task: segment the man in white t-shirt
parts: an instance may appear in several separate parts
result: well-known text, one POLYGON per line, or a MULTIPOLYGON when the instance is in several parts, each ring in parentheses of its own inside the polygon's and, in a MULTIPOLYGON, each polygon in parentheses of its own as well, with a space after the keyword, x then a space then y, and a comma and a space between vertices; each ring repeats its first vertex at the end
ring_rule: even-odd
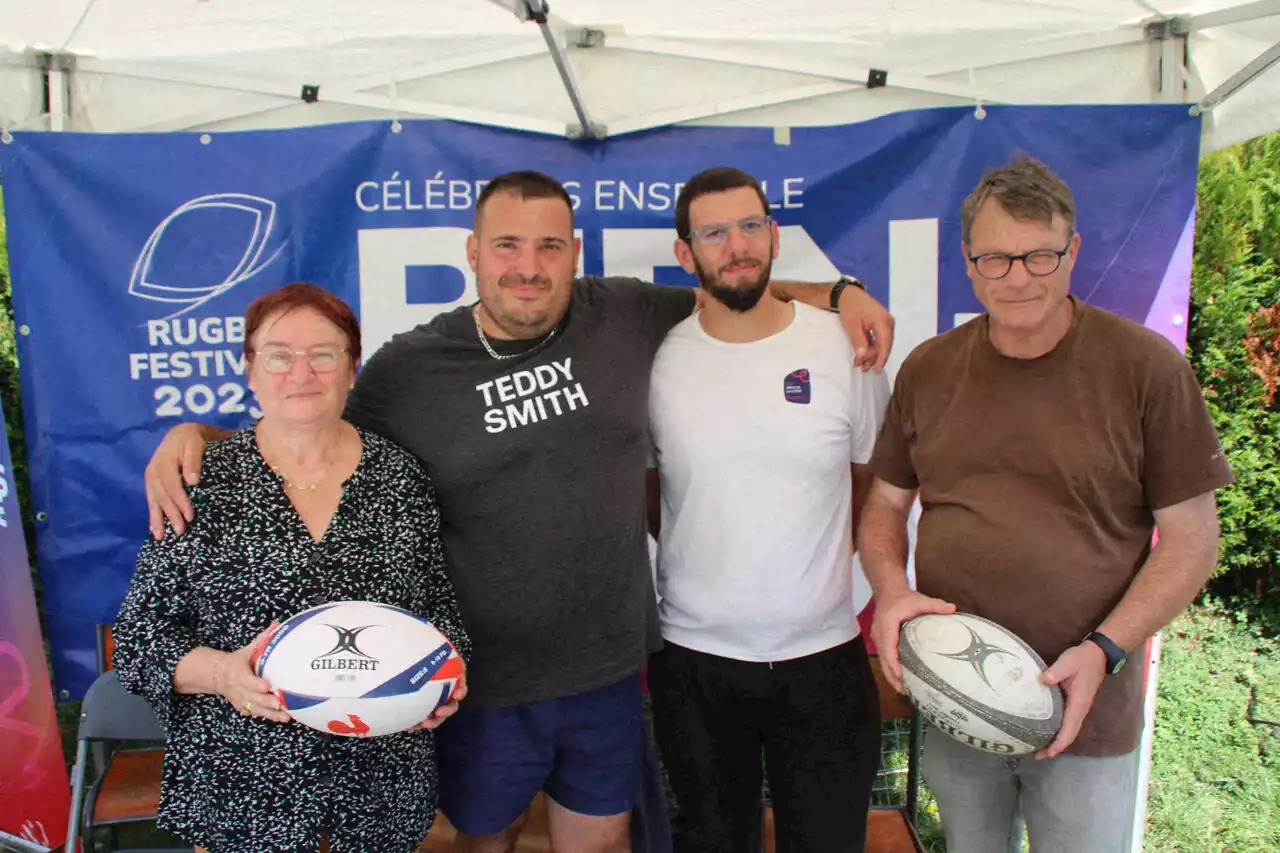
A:
POLYGON ((676 851, 746 853, 758 827, 763 755, 775 811, 778 851, 861 851, 871 790, 879 760, 879 710, 875 683, 857 625, 852 598, 854 511, 871 480, 866 468, 890 392, 885 375, 860 372, 835 314, 771 297, 767 286, 780 235, 758 182, 740 169, 715 167, 692 177, 678 198, 676 256, 685 270, 697 274, 702 289, 701 310, 672 329, 657 355, 651 379, 650 423, 660 483, 660 517, 650 518, 659 542, 657 571, 663 650, 651 656, 648 673, 658 743, 676 796, 676 851))

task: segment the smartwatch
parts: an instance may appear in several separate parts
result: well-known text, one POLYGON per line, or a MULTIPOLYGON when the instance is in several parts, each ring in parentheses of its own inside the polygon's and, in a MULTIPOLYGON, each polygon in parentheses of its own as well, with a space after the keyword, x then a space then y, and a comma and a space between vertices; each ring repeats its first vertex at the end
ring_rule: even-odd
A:
POLYGON ((1087 635, 1085 640, 1090 641, 1102 649, 1106 658, 1106 671, 1108 675, 1116 675, 1122 670, 1127 661, 1127 654, 1108 637, 1095 631, 1087 635))
POLYGON ((855 277, 847 275, 841 275, 837 282, 833 285, 830 291, 829 302, 830 310, 834 311, 838 311, 840 297, 845 288, 849 286, 853 286, 865 291, 865 285, 855 277))

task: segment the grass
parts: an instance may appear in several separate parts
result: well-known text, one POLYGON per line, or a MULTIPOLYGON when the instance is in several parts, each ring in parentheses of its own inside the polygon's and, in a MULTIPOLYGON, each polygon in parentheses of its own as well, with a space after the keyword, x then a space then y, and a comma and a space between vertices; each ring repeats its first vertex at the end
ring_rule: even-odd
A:
POLYGON ((1226 606, 1209 598, 1177 619, 1164 633, 1145 847, 1149 853, 1272 853, 1280 848, 1280 726, 1250 723, 1248 717, 1280 722, 1280 643, 1276 639, 1280 621, 1280 608, 1273 600, 1270 612, 1226 606))

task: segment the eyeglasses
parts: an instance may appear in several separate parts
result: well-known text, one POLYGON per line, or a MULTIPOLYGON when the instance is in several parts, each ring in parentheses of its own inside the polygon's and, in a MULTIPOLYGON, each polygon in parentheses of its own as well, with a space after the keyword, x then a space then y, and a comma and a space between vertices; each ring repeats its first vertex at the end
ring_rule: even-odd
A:
POLYGON ((1021 261, 1029 274, 1036 276, 1048 276, 1059 268, 1063 257, 1070 252, 1070 242, 1074 233, 1069 239, 1067 248, 1061 251, 1045 249, 1036 250, 1018 255, 999 253, 988 253, 969 257, 980 275, 988 279, 1001 279, 1009 273, 1015 261, 1021 261))
POLYGON ((285 347, 270 346, 263 349, 254 351, 266 372, 274 374, 284 374, 290 372, 294 365, 296 356, 304 357, 312 370, 317 373, 330 373, 337 369, 341 360, 341 356, 347 352, 347 348, 341 348, 326 346, 318 346, 305 351, 291 351, 285 347))
POLYGON ((736 222, 710 225, 691 231, 687 239, 691 241, 696 240, 699 244, 704 246, 721 244, 727 238, 731 230, 736 227, 744 238, 750 239, 761 236, 768 232, 768 226, 773 220, 772 216, 765 215, 745 218, 736 222))

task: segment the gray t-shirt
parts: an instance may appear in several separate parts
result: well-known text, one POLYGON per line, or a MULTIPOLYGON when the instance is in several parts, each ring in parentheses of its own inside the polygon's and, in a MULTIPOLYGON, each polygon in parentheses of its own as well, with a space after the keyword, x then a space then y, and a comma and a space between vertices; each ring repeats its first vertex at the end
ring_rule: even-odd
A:
POLYGON ((423 461, 437 489, 448 565, 474 650, 468 674, 470 704, 499 707, 567 696, 610 684, 639 671, 657 631, 646 536, 644 474, 648 457, 648 393, 652 361, 668 330, 693 311, 694 293, 687 288, 656 286, 629 279, 587 277, 575 281, 570 311, 549 343, 490 341, 499 354, 521 353, 499 362, 481 348, 470 307, 458 309, 392 339, 367 361, 350 396, 346 418, 405 446, 423 461))

